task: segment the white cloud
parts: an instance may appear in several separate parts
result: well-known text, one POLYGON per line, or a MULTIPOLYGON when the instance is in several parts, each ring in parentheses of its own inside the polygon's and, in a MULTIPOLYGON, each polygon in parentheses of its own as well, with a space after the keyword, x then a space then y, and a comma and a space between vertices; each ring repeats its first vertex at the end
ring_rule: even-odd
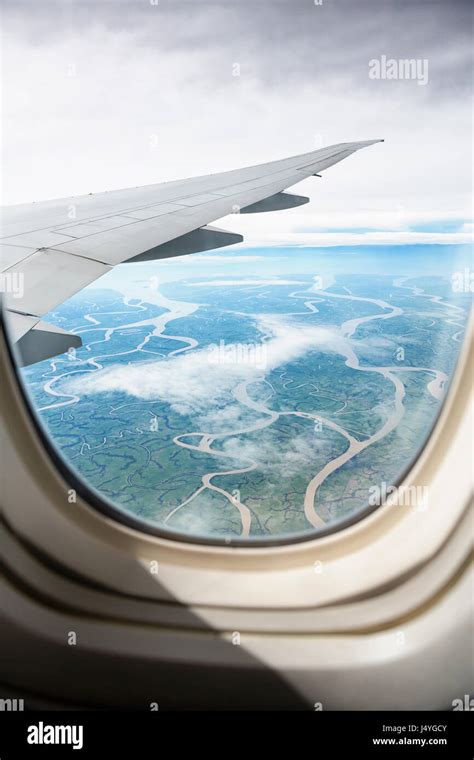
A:
POLYGON ((164 360, 137 364, 112 366, 65 382, 63 388, 79 395, 114 392, 122 392, 140 399, 161 400, 172 404, 178 413, 200 412, 207 413, 210 407, 217 406, 230 401, 232 391, 239 382, 249 381, 302 356, 308 351, 317 349, 337 351, 341 338, 335 329, 310 326, 285 320, 278 316, 269 315, 258 319, 258 329, 270 338, 265 342, 265 369, 247 362, 237 363, 215 363, 210 361, 210 352, 204 348, 184 353, 164 360))
MULTIPOLYGON (((234 437, 224 441, 223 450, 241 464, 253 463, 257 465, 259 472, 271 477, 288 478, 310 471, 316 456, 319 452, 324 452, 327 446, 327 439, 325 433, 321 431, 315 434, 313 425, 309 420, 306 432, 295 435, 285 440, 285 445, 276 446, 271 436, 259 436, 259 441, 246 440, 241 437, 234 437)), ((331 437, 338 435, 331 431, 331 437)))
POLYGON ((315 210, 313 214, 297 209, 271 214, 271 223, 263 225, 259 215, 234 216, 225 218, 226 226, 244 236, 244 241, 235 247, 244 251, 247 247, 297 245, 328 247, 333 246, 431 244, 468 244, 472 242, 472 223, 463 222, 459 217, 459 210, 445 208, 442 214, 416 208, 411 210, 401 205, 390 209, 380 209, 374 200, 372 208, 354 210, 346 207, 342 210, 328 209, 324 211, 315 210), (455 230, 443 231, 444 224, 459 219, 459 228, 455 230), (416 227, 437 224, 439 229, 419 231, 416 227))
MULTIPOLYGON (((197 254, 193 254, 193 261, 210 262, 220 264, 239 264, 243 262, 247 263, 250 262, 259 261, 263 259, 268 260, 268 257, 265 257, 257 255, 234 255, 214 253, 212 254, 197 254)), ((173 258, 160 260, 160 263, 165 264, 174 264, 175 262, 173 258)))
MULTIPOLYGON (((458 219, 459 229, 454 231, 465 232, 472 230, 472 223, 466 223, 460 209, 454 205, 450 205, 450 199, 446 197, 446 203, 442 210, 423 208, 421 199, 417 205, 406 205, 401 197, 392 206, 388 205, 382 193, 374 193, 365 207, 355 199, 351 204, 340 205, 335 191, 329 203, 323 190, 315 194, 314 180, 310 178, 302 183, 302 190, 319 204, 314 209, 311 204, 265 216, 267 220, 271 218, 271 233, 298 232, 321 232, 350 230, 354 232, 375 231, 415 231, 421 225, 439 225, 439 232, 445 223, 458 219)), ((244 235, 246 241, 264 231, 262 223, 263 216, 258 214, 229 215, 222 220, 227 227, 244 235)), ((329 172, 325 177, 326 182, 332 178, 329 172)))
POLYGON ((254 246, 295 246, 316 247, 402 245, 431 245, 435 244, 452 245, 470 244, 472 240, 472 232, 416 232, 406 231, 354 232, 296 232, 288 231, 284 233, 264 232, 258 233, 246 244, 254 246))
POLYGON ((245 410, 241 405, 229 403, 225 406, 216 408, 215 406, 208 411, 198 416, 196 420, 196 428, 210 433, 215 434, 226 432, 230 430, 242 429, 246 427, 249 423, 251 413, 245 410))
POLYGON ((216 280, 186 283, 186 287, 220 287, 243 286, 292 285, 301 285, 301 281, 293 280, 273 279, 256 279, 216 280))
MULTIPOLYGON (((85 5, 83 27, 77 22, 81 4, 68 4, 67 14, 47 15, 44 2, 34 4, 16 24, 8 17, 2 58, 11 75, 4 82, 2 189, 5 203, 18 203, 183 178, 268 161, 343 141, 385 137, 385 143, 365 149, 323 173, 323 179, 304 180, 294 191, 311 196, 309 206, 275 214, 235 215, 230 229, 247 230, 246 245, 255 240, 281 243, 295 232, 295 224, 333 229, 361 226, 391 230, 383 243, 402 243, 392 235, 423 219, 470 218, 472 190, 471 159, 472 120, 469 101, 460 86, 468 77, 467 29, 462 26, 447 37, 447 27, 458 17, 443 3, 422 13, 422 4, 414 3, 410 24, 406 22, 406 10, 394 13, 389 7, 376 16, 358 3, 349 11, 338 3, 322 10, 307 2, 296 12, 290 3, 253 3, 251 9, 237 4, 230 16, 215 3, 200 3, 192 13, 192 23, 182 23, 189 4, 139 3, 144 12, 138 15, 131 2, 85 5), (410 83, 370 81, 367 61, 379 55, 382 38, 398 59, 419 48, 430 61, 430 83, 422 88, 410 83), (47 31, 57 16, 58 34, 39 34, 38 28, 47 31), (235 60, 241 63, 241 76, 231 76, 235 60), (223 33, 232 18, 232 38, 223 33), (167 16, 174 5, 179 18, 167 16), (124 7, 129 15, 119 22, 124 7)), ((369 238, 353 240, 357 244, 374 242, 369 238)), ((419 237, 408 242, 425 242, 419 237)))

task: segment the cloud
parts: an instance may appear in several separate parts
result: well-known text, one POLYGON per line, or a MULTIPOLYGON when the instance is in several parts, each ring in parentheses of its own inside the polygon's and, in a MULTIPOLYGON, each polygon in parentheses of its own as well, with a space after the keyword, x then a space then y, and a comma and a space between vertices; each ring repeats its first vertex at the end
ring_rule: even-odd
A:
MULTIPOLYGON (((230 456, 237 462, 242 464, 253 463, 257 465, 258 471, 268 477, 289 478, 311 471, 316 457, 319 453, 327 451, 328 442, 324 431, 319 431, 316 436, 312 423, 308 421, 308 428, 304 433, 294 434, 286 439, 284 445, 277 445, 272 436, 260 435, 258 441, 246 440, 241 437, 232 437, 223 443, 223 451, 230 456)), ((333 437, 338 434, 331 431, 329 436, 333 437)))
POLYGON ((213 407, 206 412, 198 416, 196 420, 196 428, 214 434, 225 433, 239 429, 243 429, 250 425, 250 420, 255 418, 255 413, 248 411, 242 406, 236 403, 234 404, 230 403, 222 407, 213 407))
POLYGON ((294 285, 301 285, 301 282, 296 280, 289 280, 273 278, 271 279, 254 279, 218 280, 194 282, 186 283, 186 287, 220 287, 243 286, 294 285))
POLYGON ((295 84, 322 79, 340 87, 344 81, 358 82, 361 64, 365 75, 369 59, 383 53, 395 58, 432 58, 437 94, 452 95, 452 83, 469 88, 469 71, 465 66, 469 59, 471 10, 469 0, 451 0, 449 4, 433 0, 369 0, 325 2, 319 6, 307 0, 204 0, 198 4, 193 0, 161 0, 154 4, 147 0, 88 0, 75 4, 67 0, 4 0, 3 6, 7 21, 17 35, 38 47, 51 44, 50 30, 53 22, 58 36, 70 35, 87 36, 96 29, 103 37, 129 35, 139 48, 163 51, 168 56, 182 52, 194 55, 207 51, 207 59, 214 62, 217 77, 230 54, 232 61, 240 61, 242 69, 270 88, 279 87, 284 80, 295 84))
POLYGON ((335 329, 310 326, 269 315, 257 319, 258 330, 269 339, 259 345, 261 354, 257 352, 258 362, 245 361, 245 355, 235 344, 226 345, 227 357, 232 354, 237 357, 237 361, 213 361, 209 350, 205 348, 198 349, 159 361, 128 365, 117 365, 66 381, 63 386, 66 391, 82 395, 117 392, 125 393, 136 398, 148 400, 162 400, 172 405, 177 413, 208 413, 209 409, 232 401, 232 392, 238 383, 251 381, 278 367, 301 357, 311 350, 330 350, 337 351, 341 338, 335 329), (265 367, 261 367, 263 355, 265 367))
MULTIPOLYGON (((311 210, 311 205, 283 211, 265 218, 271 218, 271 232, 276 234, 290 230, 294 232, 307 232, 350 231, 354 232, 373 231, 417 231, 417 227, 437 224, 441 232, 446 223, 450 223, 450 231, 469 231, 473 226, 459 215, 459 209, 454 205, 450 205, 449 197, 442 212, 431 209, 411 208, 403 204, 401 197, 397 204, 389 208, 379 194, 374 194, 366 208, 355 208, 356 204, 345 208, 330 208, 311 210), (453 221, 457 223, 457 229, 452 228, 453 221)), ((236 225, 245 238, 256 235, 262 228, 260 215, 233 215, 225 218, 226 224, 234 230, 236 225)), ((325 179, 330 179, 329 173, 325 179)))
POLYGON ((250 248, 272 246, 312 246, 316 247, 389 245, 459 245, 472 243, 472 224, 459 218, 459 209, 445 207, 442 213, 428 209, 410 208, 401 203, 391 208, 380 208, 380 198, 372 197, 371 208, 359 209, 346 208, 342 210, 316 210, 313 214, 297 209, 272 215, 271 225, 264 225, 255 215, 226 217, 227 224, 244 236, 244 241, 236 246, 236 250, 250 248), (429 226, 429 230, 416 228, 429 226))
MULTIPOLYGON (((220 264, 239 264, 243 262, 261 261, 264 257, 257 255, 234 255, 213 253, 211 254, 193 254, 193 261, 210 262, 220 264)), ((161 263, 165 263, 171 264, 175 263, 173 259, 163 259, 161 263)))
POLYGON ((281 235, 294 232, 300 212, 306 228, 314 230, 324 218, 333 217, 333 229, 349 227, 351 215, 367 216, 365 226, 407 232, 412 219, 428 215, 444 217, 450 208, 457 219, 470 218, 472 120, 468 92, 471 87, 471 11, 469 2, 418 0, 340 0, 316 6, 309 0, 160 1, 156 7, 146 0, 75 2, 7 0, 3 4, 3 65, 10 73, 3 83, 3 145, 2 190, 5 203, 18 203, 176 179, 260 163, 342 141, 384 137, 386 142, 358 153, 325 172, 322 179, 305 180, 297 191, 311 196, 310 206, 285 212, 255 215, 251 223, 235 214, 231 229, 248 229, 246 243, 269 238, 275 229, 281 235), (369 60, 382 56, 429 60, 429 82, 424 88, 411 81, 371 80, 368 75, 369 60), (235 63, 240 64, 239 76, 233 76, 235 63))
POLYGON ((293 232, 289 231, 285 233, 262 233, 255 235, 251 242, 252 246, 293 246, 326 247, 349 246, 376 246, 385 245, 389 246, 420 245, 455 245, 470 244, 472 240, 472 232, 427 232, 395 231, 363 232, 293 232))

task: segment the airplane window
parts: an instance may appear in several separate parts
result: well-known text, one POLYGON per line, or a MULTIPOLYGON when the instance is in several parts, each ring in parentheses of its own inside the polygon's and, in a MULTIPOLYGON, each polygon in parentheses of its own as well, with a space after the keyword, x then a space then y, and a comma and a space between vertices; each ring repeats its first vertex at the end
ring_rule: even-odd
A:
POLYGON ((83 346, 20 370, 43 425, 67 464, 124 519, 149 530, 193 540, 253 544, 313 538, 360 518, 389 498, 418 509, 429 509, 429 496, 423 488, 405 495, 395 486, 423 446, 438 413, 462 343, 472 291, 469 263, 460 248, 443 246, 374 248, 261 248, 210 252, 160 261, 119 266, 51 312, 44 320, 81 337, 83 346))

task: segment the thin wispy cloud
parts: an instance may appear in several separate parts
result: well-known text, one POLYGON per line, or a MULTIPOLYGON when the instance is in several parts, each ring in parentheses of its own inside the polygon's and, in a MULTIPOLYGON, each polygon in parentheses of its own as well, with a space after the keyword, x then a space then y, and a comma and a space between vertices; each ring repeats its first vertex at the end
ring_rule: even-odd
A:
POLYGON ((272 483, 276 477, 279 485, 278 491, 281 499, 281 480, 285 478, 291 478, 313 469, 315 460, 324 452, 327 456, 328 442, 327 437, 333 440, 338 434, 331 430, 322 430, 315 434, 314 423, 308 420, 306 430, 299 433, 293 433, 290 439, 285 441, 285 446, 278 446, 272 436, 259 434, 258 440, 246 440, 241 436, 232 437, 225 441, 222 447, 223 451, 239 463, 253 463, 260 474, 269 479, 266 491, 270 496, 272 489, 272 483))
POLYGON ((289 280, 278 278, 257 279, 241 279, 231 280, 221 279, 187 283, 185 287, 242 287, 272 286, 301 285, 301 282, 297 280, 289 280))
POLYGON ((289 231, 285 233, 262 233, 255 236, 252 241, 252 246, 261 246, 265 247, 269 245, 318 247, 359 246, 376 246, 385 245, 389 246, 422 245, 469 245, 472 241, 472 232, 417 232, 405 231, 351 232, 293 232, 289 231))
MULTIPOLYGON (((62 387, 65 392, 83 395, 102 393, 123 393, 139 399, 164 401, 172 405, 174 411, 184 414, 209 411, 211 407, 218 407, 233 400, 232 392, 238 383, 258 378, 274 369, 299 358, 313 349, 337 351, 342 341, 337 330, 292 322, 278 316, 258 317, 258 331, 267 338, 264 344, 265 367, 261 363, 243 362, 212 361, 210 352, 207 347, 170 357, 164 360, 130 365, 117 365, 65 381, 62 387)), ((226 348, 232 351, 232 344, 226 348)))
MULTIPOLYGON (((220 264, 235 264, 237 265, 243 262, 247 263, 248 262, 261 261, 263 257, 258 255, 239 255, 237 256, 233 254, 230 255, 225 253, 221 254, 220 253, 202 254, 193 254, 193 261, 200 262, 210 262, 220 264)), ((160 263, 167 264, 173 264, 175 263, 173 259, 163 259, 160 263)))

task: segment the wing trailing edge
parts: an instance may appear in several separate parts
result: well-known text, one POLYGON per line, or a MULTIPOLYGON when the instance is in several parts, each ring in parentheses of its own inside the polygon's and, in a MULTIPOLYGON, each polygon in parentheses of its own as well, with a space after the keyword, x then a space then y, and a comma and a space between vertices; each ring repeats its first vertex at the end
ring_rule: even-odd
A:
POLYGON ((5 307, 11 313, 12 340, 18 342, 24 365, 40 361, 81 345, 80 338, 40 320, 57 306, 117 265, 129 262, 151 261, 212 250, 242 242, 241 235, 210 226, 214 222, 230 214, 241 213, 245 214, 293 208, 308 202, 309 198, 284 192, 290 187, 311 176, 315 176, 359 150, 384 140, 368 140, 332 145, 304 154, 231 171, 139 187, 2 208, 0 243, 0 271, 5 282, 5 307))
MULTIPOLYGON (((44 321, 40 321, 17 341, 16 346, 19 357, 19 362, 20 366, 27 366, 53 357, 68 352, 72 349, 78 349, 83 345, 80 336, 65 331, 44 321)), ((10 314, 14 321, 15 314, 10 314)))

